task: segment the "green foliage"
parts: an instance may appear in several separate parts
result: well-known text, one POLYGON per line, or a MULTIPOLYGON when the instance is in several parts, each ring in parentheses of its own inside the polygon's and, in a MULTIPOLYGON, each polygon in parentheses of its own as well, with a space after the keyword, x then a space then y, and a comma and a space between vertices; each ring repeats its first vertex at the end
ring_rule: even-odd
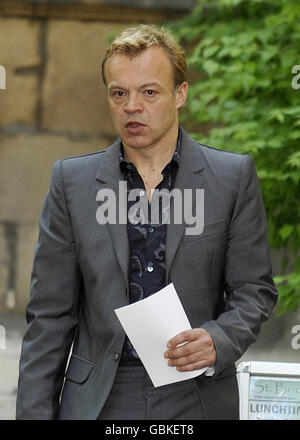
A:
MULTIPOLYGON (((214 147, 251 155, 255 160, 260 180, 267 213, 270 244, 275 248, 286 248, 294 263, 288 273, 274 278, 280 294, 279 312, 296 310, 300 303, 300 202, 300 89, 295 87, 297 71, 293 70, 293 66, 300 65, 300 0, 199 0, 198 5, 190 15, 182 21, 169 25, 187 50, 189 67, 196 78, 190 87, 189 101, 182 115, 182 119, 200 142, 214 147)), ((287 262, 285 258, 282 265, 282 273, 286 272, 287 262)))

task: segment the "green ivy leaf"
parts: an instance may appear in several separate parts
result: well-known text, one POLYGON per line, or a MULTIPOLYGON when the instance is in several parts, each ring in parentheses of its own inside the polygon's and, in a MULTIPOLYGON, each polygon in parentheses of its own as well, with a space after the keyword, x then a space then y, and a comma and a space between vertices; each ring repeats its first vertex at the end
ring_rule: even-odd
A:
POLYGON ((285 225, 279 230, 279 234, 283 240, 286 240, 292 233, 294 229, 294 226, 290 225, 285 225))

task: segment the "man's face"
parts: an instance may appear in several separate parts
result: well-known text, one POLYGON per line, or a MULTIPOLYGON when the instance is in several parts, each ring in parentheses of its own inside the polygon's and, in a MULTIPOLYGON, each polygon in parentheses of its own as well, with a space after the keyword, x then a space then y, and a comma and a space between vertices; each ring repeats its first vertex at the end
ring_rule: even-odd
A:
POLYGON ((182 83, 175 91, 172 66, 168 56, 162 48, 156 47, 150 47, 139 55, 131 59, 127 56, 122 54, 113 55, 107 62, 105 70, 108 93, 108 99, 112 117, 115 128, 122 139, 124 145, 136 149, 143 149, 160 143, 163 139, 167 139, 169 133, 178 128, 178 109, 186 102, 187 92, 187 83, 182 83))

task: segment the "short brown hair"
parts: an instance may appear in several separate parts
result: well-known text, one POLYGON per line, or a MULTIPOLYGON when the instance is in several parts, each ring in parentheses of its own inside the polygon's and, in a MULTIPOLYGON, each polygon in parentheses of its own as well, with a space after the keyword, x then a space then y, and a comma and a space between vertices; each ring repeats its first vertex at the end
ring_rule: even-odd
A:
POLYGON ((185 55, 183 50, 180 46, 171 32, 163 28, 159 28, 154 25, 137 25, 139 26, 131 27, 126 29, 114 39, 110 47, 106 51, 102 66, 102 78, 105 85, 106 85, 105 71, 105 64, 109 58, 116 54, 124 54, 131 58, 137 56, 149 47, 154 46, 162 47, 166 52, 169 57, 173 69, 174 79, 174 86, 175 88, 184 82, 188 80, 187 65, 185 55))

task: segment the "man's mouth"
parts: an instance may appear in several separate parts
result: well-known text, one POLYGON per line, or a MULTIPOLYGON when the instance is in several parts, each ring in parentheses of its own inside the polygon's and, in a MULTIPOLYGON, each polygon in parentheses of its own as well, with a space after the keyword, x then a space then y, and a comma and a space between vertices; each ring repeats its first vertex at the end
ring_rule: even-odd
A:
POLYGON ((126 131, 132 135, 140 135, 143 130, 145 126, 146 125, 138 121, 129 121, 125 126, 125 128, 128 130, 126 131))
POLYGON ((140 122, 136 121, 129 121, 126 125, 125 127, 128 128, 128 127, 131 128, 136 128, 140 126, 144 126, 145 125, 140 122))

